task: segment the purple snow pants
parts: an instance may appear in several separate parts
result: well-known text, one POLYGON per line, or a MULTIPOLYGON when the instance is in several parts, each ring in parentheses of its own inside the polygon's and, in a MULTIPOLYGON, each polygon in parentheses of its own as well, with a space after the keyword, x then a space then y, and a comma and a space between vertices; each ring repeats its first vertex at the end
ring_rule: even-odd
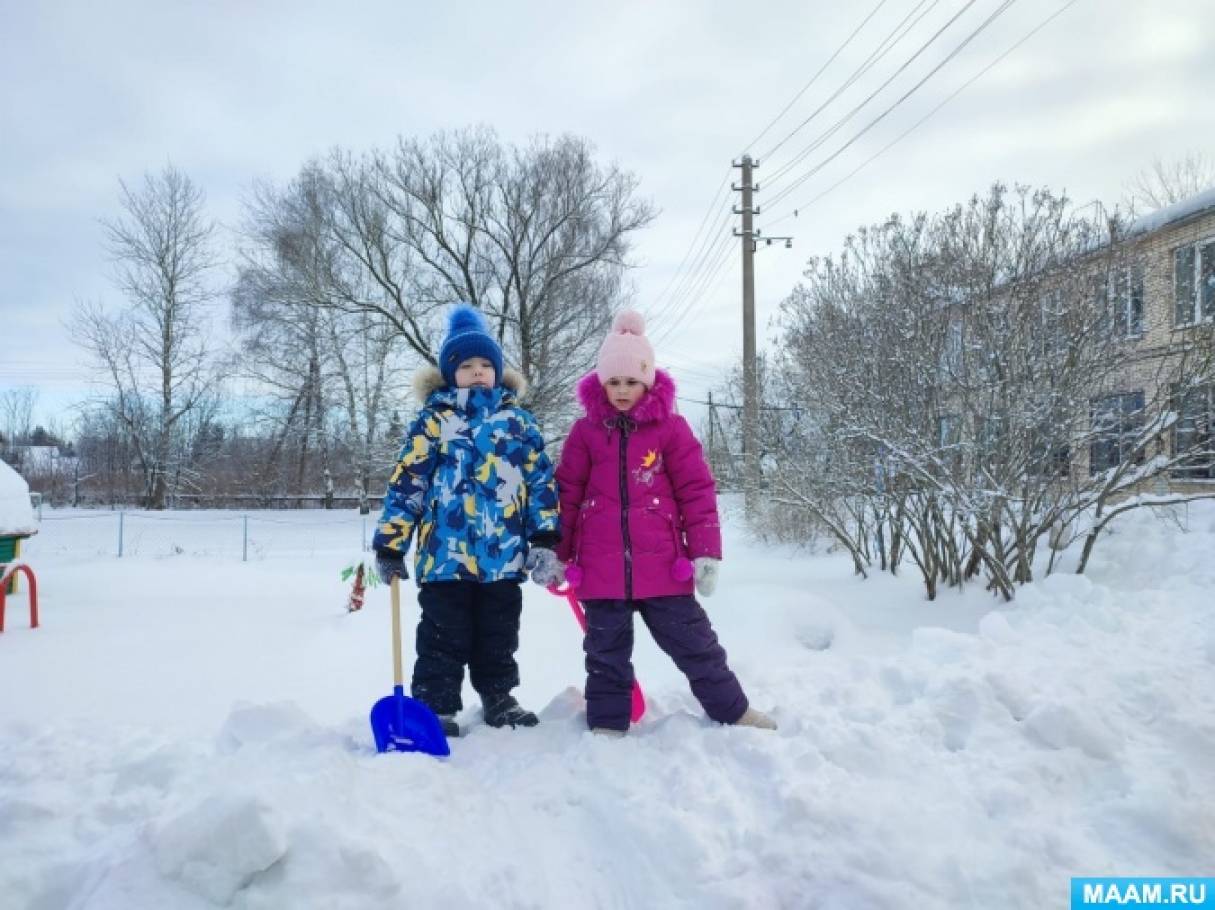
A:
POLYGON ((712 720, 730 725, 744 714, 749 704, 738 680, 727 664, 727 654, 719 643, 706 614, 694 597, 685 595, 656 597, 642 600, 589 600, 584 603, 588 626, 584 642, 587 676, 585 691, 588 727, 627 730, 630 722, 631 690, 634 674, 631 658, 633 646, 633 611, 639 612, 655 641, 689 680, 692 692, 712 720))

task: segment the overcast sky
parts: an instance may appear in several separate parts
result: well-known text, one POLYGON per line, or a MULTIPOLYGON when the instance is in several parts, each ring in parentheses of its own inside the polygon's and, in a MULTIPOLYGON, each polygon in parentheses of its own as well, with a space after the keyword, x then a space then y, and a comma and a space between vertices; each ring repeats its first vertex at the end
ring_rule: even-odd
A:
MULTIPOLYGON (((338 145, 358 152, 445 128, 487 123, 509 141, 567 132, 591 138, 602 157, 636 173, 661 215, 636 241, 635 301, 654 318, 659 362, 672 368, 685 396, 697 399, 740 351, 741 296, 737 244, 721 267, 673 298, 689 269, 677 270, 735 157, 745 148, 760 156, 761 206, 857 134, 1005 3, 976 1, 869 105, 769 189, 763 183, 897 70, 967 0, 861 0, 857 2, 652 2, 272 3, 28 3, 0 0, 0 389, 29 384, 41 389, 40 419, 87 393, 88 368, 63 326, 77 300, 117 303, 98 219, 117 215, 118 183, 172 162, 205 188, 209 212, 232 233, 254 180, 288 181, 307 159, 338 145), (907 14, 916 8, 926 16, 877 66, 768 158, 764 156, 829 96, 907 14), (754 141, 877 6, 871 21, 759 141, 754 141)), ((1170 160, 1194 149, 1215 156, 1215 52, 1215 2, 1198 0, 1017 0, 906 101, 756 222, 767 233, 794 234, 794 249, 763 248, 756 262, 761 336, 810 255, 837 252, 848 232, 897 211, 940 210, 999 180, 1052 187, 1079 201, 1119 202, 1128 179, 1157 155, 1170 160), (810 201, 855 169, 1058 10, 1064 12, 910 134, 823 198, 810 201)), ((734 201, 719 194, 709 225, 734 201)))

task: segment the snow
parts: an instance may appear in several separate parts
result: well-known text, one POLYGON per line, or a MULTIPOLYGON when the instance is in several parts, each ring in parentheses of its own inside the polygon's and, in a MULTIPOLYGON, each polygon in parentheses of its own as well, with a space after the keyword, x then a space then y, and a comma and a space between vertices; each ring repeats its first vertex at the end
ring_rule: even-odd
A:
POLYGON ((1181 514, 1190 531, 1135 512, 1118 520, 1095 551, 1088 575, 1057 574, 1024 588, 1014 605, 1003 605, 975 589, 926 602, 913 575, 857 580, 841 555, 808 555, 746 541, 731 518, 720 585, 706 606, 752 701, 779 720, 779 732, 724 728, 706 722, 679 674, 639 629, 636 663, 650 711, 624 740, 585 732, 579 635, 565 602, 527 585, 518 696, 543 717, 535 730, 499 731, 477 724, 476 697, 467 689, 463 721, 474 725, 448 758, 374 753, 366 711, 392 688, 387 592, 374 588, 362 612, 348 615, 339 571, 357 554, 363 527, 359 516, 318 512, 250 514, 249 562, 241 562, 244 522, 233 513, 126 514, 123 559, 116 558, 118 516, 102 512, 49 511, 27 555, 40 577, 42 629, 28 630, 16 595, 0 653, 0 906, 34 910, 134 908, 631 907, 1060 907, 1075 875, 1201 875, 1215 852, 1215 622, 1208 593, 1215 584, 1215 504, 1197 503, 1181 514))
POLYGON ((1192 196, 1156 210, 1138 218, 1128 227, 1128 234, 1133 235, 1155 231, 1165 226, 1200 213, 1206 210, 1215 208, 1215 185, 1192 196))
POLYGON ((0 459, 0 534, 12 535, 37 533, 37 526, 31 504, 28 483, 9 465, 0 459))

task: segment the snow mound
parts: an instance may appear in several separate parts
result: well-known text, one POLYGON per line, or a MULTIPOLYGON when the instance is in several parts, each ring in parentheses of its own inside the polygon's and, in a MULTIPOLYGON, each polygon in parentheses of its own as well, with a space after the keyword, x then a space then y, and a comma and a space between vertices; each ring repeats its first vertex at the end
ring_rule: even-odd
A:
POLYGON ((323 729, 292 701, 268 704, 237 703, 223 725, 217 739, 217 747, 220 752, 235 752, 246 746, 269 743, 285 740, 309 740, 318 738, 324 735, 323 729))
POLYGON ((1111 759, 1117 750, 1117 737, 1099 720, 1085 716, 1068 705, 1055 703, 1035 707, 1024 720, 1026 732, 1030 738, 1051 749, 1076 748, 1093 758, 1104 760, 1111 759))
MULTIPOLYGON (((543 718, 534 730, 497 730, 478 723, 479 698, 466 687, 461 722, 470 726, 447 759, 373 752, 366 710, 388 690, 390 651, 387 593, 377 589, 357 615, 342 611, 348 589, 332 569, 348 557, 349 535, 317 532, 316 515, 280 516, 273 525, 280 556, 246 564, 185 556, 169 567, 152 556, 87 556, 101 521, 92 514, 48 523, 30 548, 56 577, 53 620, 36 634, 0 637, 0 690, 19 694, 0 709, 0 905, 41 910, 167 907, 176 910, 360 910, 389 907, 749 907, 948 908, 978 906, 1054 907, 1066 903, 1068 877, 1079 873, 1189 875, 1215 855, 1215 615, 1209 607, 1215 582, 1215 504, 1198 503, 1183 526, 1132 514, 1096 549, 1086 578, 1042 572, 1007 605, 980 590, 945 592, 929 603, 914 578, 857 580, 839 556, 795 558, 738 539, 729 544, 735 566, 710 606, 713 623, 751 702, 778 719, 778 732, 724 727, 706 719, 683 676, 639 626, 634 661, 647 698, 647 715, 621 740, 587 732, 580 637, 563 603, 532 584, 526 590, 519 699, 543 718)), ((203 547, 239 526, 182 514, 203 547)))
POLYGON ((225 906, 258 876, 284 857, 287 851, 287 837, 277 813, 258 796, 238 793, 213 795, 168 820, 151 826, 148 837, 161 875, 178 882, 191 891, 218 905, 225 906))
POLYGON ((1010 644, 1016 640, 1017 633, 1007 616, 1003 612, 993 611, 983 616, 979 623, 979 633, 980 637, 997 644, 1010 644))
POLYGON ((813 651, 827 651, 834 642, 836 634, 834 626, 825 622, 806 622, 796 628, 795 633, 796 640, 807 649, 813 651))

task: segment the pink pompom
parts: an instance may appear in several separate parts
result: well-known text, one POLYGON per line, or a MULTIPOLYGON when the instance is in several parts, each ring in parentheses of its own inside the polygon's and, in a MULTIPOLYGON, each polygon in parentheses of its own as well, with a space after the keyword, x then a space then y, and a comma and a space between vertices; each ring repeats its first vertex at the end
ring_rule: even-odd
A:
POLYGON ((671 575, 673 579, 679 582, 684 582, 690 580, 694 574, 694 567, 692 562, 688 559, 684 557, 680 557, 673 564, 671 570, 671 575))
POLYGON ((569 564, 565 570, 565 578, 567 583, 573 588, 578 588, 583 580, 584 574, 580 566, 573 564, 569 564))
POLYGON ((622 310, 615 318, 612 329, 614 333, 621 334, 644 335, 645 323, 644 317, 638 312, 634 310, 622 310))

